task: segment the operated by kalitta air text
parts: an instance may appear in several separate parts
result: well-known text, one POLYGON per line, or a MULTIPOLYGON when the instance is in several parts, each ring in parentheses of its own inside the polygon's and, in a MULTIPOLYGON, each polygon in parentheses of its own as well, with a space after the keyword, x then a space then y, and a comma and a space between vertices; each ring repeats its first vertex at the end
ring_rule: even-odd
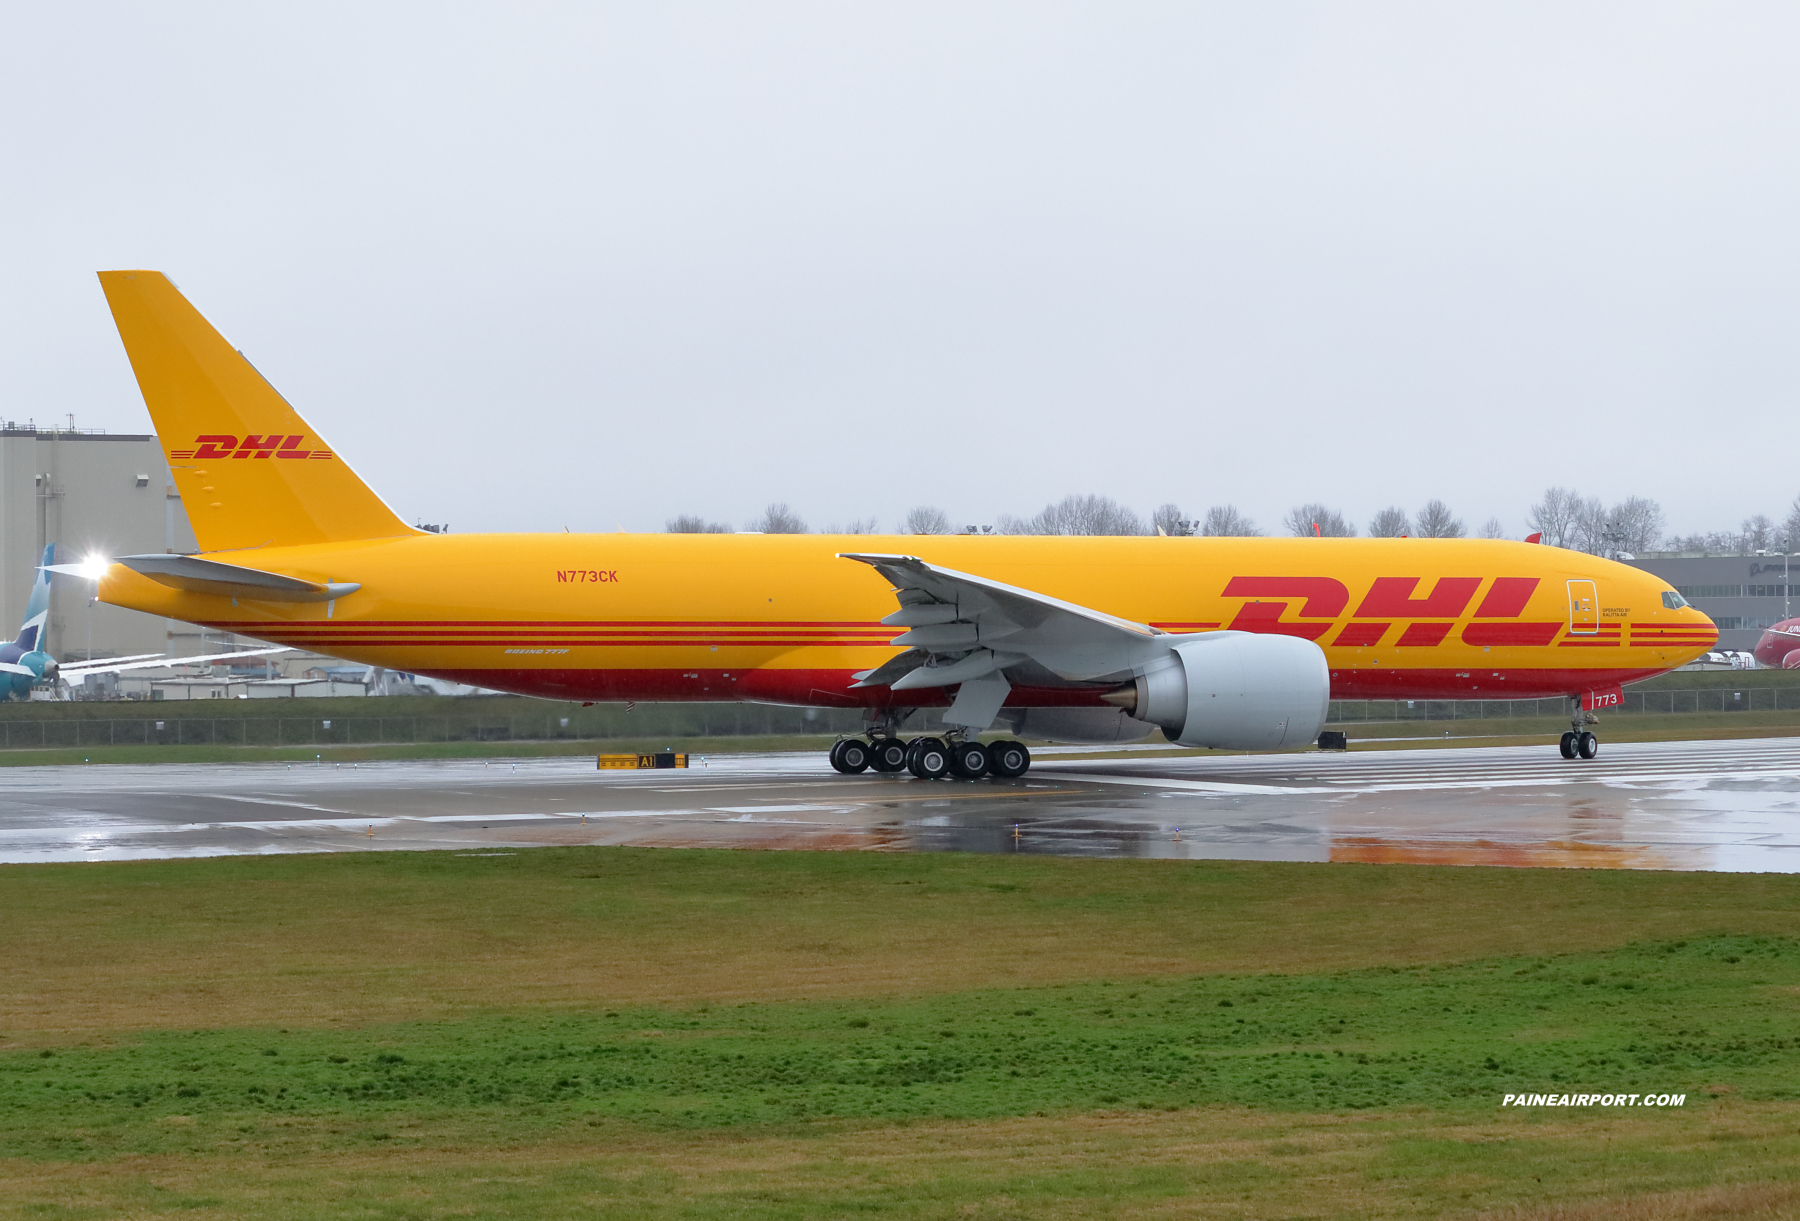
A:
POLYGON ((1635 1107, 1679 1107, 1685 1105, 1686 1095, 1670 1093, 1579 1093, 1575 1094, 1505 1094, 1501 1106, 1552 1107, 1579 1107, 1596 1106, 1635 1107))

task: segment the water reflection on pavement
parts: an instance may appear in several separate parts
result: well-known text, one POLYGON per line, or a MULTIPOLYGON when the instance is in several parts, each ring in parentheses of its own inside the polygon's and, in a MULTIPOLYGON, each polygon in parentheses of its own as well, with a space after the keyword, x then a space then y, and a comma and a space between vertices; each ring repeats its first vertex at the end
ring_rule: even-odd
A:
POLYGON ((687 771, 595 772, 591 758, 370 763, 117 766, 7 769, 0 805, 0 862, 409 849, 485 851, 554 844, 1044 853, 1061 855, 1751 871, 1800 870, 1800 738, 1608 745, 1594 762, 1565 762, 1552 747, 1479 747, 1276 755, 1095 758, 1090 751, 1044 752, 1027 777, 1009 781, 919 781, 908 776, 838 776, 815 754, 716 756, 687 771))

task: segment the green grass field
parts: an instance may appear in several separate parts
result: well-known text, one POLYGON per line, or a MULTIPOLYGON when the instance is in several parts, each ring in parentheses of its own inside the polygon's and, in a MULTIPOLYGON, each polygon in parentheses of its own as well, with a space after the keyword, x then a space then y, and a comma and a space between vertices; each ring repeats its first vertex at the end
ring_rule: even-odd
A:
POLYGON ((1492 1213, 1533 1217, 1788 1216, 1800 1206, 1800 881, 1783 876, 580 848, 486 856, 423 853, 4 867, 0 879, 8 967, 0 976, 0 1216, 388 1217, 1420 1217, 1492 1213), (1501 1108, 1506 1092, 1684 1093, 1681 1108, 1501 1108))

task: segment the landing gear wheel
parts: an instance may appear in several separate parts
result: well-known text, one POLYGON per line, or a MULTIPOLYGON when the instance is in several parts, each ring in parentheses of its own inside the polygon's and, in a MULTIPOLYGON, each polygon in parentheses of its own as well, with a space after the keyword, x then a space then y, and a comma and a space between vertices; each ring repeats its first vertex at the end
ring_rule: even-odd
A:
POLYGON ((1015 778, 1024 774, 1030 765, 1029 750, 1021 743, 1010 740, 1002 740, 988 745, 989 769, 991 774, 1000 778, 1015 778))
POLYGON ((872 750, 868 744, 859 739, 845 739, 836 743, 830 750, 828 758, 834 769, 843 774, 855 774, 867 770, 872 760, 872 750))
POLYGON ((990 764, 987 748, 977 741, 966 741, 955 744, 950 751, 950 772, 959 778, 976 779, 988 772, 990 764))
POLYGON ((874 741, 871 751, 871 766, 876 772, 887 773, 899 772, 906 767, 908 744, 899 738, 882 738, 874 741))
POLYGON ((1566 759, 1576 759, 1576 743, 1577 735, 1572 731, 1566 731, 1561 735, 1560 749, 1561 756, 1566 759))
POLYGON ((1596 757, 1598 750, 1598 741, 1596 736, 1591 732, 1584 731, 1577 736, 1576 750, 1582 760, 1590 760, 1596 757))
POLYGON ((950 769, 950 755, 948 749, 940 739, 924 737, 914 740, 907 749, 906 766, 916 778, 929 780, 941 779, 950 769))

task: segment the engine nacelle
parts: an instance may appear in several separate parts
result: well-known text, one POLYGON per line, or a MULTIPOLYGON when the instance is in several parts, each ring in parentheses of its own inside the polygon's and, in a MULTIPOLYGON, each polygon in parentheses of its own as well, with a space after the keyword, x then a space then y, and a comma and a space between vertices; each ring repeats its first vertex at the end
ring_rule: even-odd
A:
POLYGON ((1183 745, 1238 750, 1267 750, 1313 742, 1326 719, 1330 697, 1330 675, 1324 653, 1314 642, 1292 636, 1224 631, 1200 635, 1173 647, 1170 665, 1149 672, 1110 697, 1140 720, 1161 725, 1170 739, 1183 745))
POLYGON ((57 663, 49 654, 41 651, 31 651, 18 658, 15 664, 27 667, 33 674, 10 674, 0 675, 0 702, 10 698, 22 700, 28 700, 33 687, 44 681, 54 682, 58 669, 57 663))
POLYGON ((1009 726, 1009 732, 1022 737, 1062 743, 1122 743, 1139 741, 1157 731, 1158 725, 1134 719, 1120 708, 1031 707, 1003 710, 1000 719, 1009 726))

